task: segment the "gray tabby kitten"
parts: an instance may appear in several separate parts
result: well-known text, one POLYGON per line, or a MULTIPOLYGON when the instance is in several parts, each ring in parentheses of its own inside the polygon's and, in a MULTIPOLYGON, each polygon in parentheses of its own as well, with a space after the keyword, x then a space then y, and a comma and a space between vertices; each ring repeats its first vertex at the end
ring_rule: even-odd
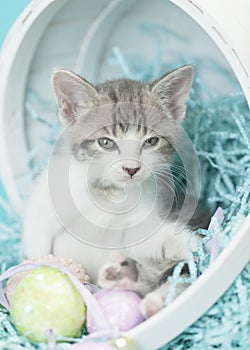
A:
POLYGON ((186 246, 191 232, 187 222, 177 226, 174 219, 178 206, 170 177, 169 166, 179 144, 180 124, 185 117, 186 103, 193 76, 192 66, 187 65, 173 71, 151 83, 143 83, 125 79, 109 81, 95 86, 68 70, 55 70, 52 81, 60 118, 65 127, 49 166, 37 181, 30 199, 25 219, 23 237, 25 257, 31 258, 52 253, 56 255, 70 257, 82 263, 92 278, 93 282, 103 287, 130 288, 143 296, 141 309, 147 317, 162 309, 169 286, 166 279, 178 262, 186 258, 186 246))

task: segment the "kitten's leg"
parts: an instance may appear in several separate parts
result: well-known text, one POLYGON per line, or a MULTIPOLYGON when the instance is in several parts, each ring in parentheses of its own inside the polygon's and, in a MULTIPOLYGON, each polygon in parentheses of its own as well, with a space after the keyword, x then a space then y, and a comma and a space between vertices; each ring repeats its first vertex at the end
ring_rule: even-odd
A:
MULTIPOLYGON (((158 288, 148 293, 144 298, 141 303, 141 311, 145 317, 149 317, 153 315, 159 311, 164 307, 165 300, 168 294, 170 286, 170 283, 167 281, 163 283, 158 288)), ((174 237, 169 238, 176 238, 176 240, 172 239, 173 240, 166 241, 166 245, 163 251, 164 259, 168 258, 175 260, 186 259, 187 238, 182 240, 181 235, 174 237), (171 255, 174 251, 176 255, 171 255), (171 249, 168 249, 170 245, 171 249)), ((181 294, 190 284, 179 284, 176 288, 174 298, 181 294)), ((192 251, 197 251, 197 244, 200 237, 194 236, 190 243, 190 247, 192 251)), ((184 276, 189 274, 188 267, 185 265, 181 274, 184 276)), ((168 272, 168 276, 172 275, 173 272, 165 271, 168 272)), ((170 270, 174 270, 172 266, 170 270)), ((167 274, 164 279, 166 281, 167 274)))
MULTIPOLYGON (((164 282, 160 287, 149 293, 142 299, 141 304, 141 311, 143 315, 147 318, 150 317, 160 311, 164 306, 165 300, 168 294, 170 286, 170 282, 164 282)), ((190 285, 186 284, 181 284, 176 287, 175 294, 175 298, 183 292, 190 285)))
MULTIPOLYGON (((152 316, 163 308, 171 286, 170 282, 168 281, 168 277, 172 275, 176 266, 178 266, 175 264, 169 267, 170 268, 163 272, 158 282, 160 286, 149 293, 145 296, 141 303, 141 310, 143 314, 146 318, 152 316)), ((184 283, 182 284, 177 284, 177 285, 174 291, 174 298, 180 295, 190 284, 184 283)), ((181 276, 189 276, 189 269, 188 264, 184 264, 181 272, 181 276)))

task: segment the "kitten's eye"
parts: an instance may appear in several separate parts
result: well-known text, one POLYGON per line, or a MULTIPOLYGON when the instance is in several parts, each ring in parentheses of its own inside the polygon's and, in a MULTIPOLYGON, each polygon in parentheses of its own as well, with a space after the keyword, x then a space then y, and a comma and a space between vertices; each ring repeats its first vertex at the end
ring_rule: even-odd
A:
POLYGON ((104 149, 109 150, 113 150, 117 148, 116 143, 112 140, 108 138, 102 137, 104 138, 99 138, 98 141, 99 145, 104 149))
POLYGON ((152 147, 158 144, 159 140, 159 137, 150 137, 152 138, 148 138, 144 143, 145 146, 148 147, 152 147))

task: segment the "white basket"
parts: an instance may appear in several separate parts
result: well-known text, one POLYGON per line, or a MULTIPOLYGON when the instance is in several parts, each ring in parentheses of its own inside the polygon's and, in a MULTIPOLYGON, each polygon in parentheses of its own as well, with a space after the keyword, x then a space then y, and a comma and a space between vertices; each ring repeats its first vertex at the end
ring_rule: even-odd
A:
MULTIPOLYGON (((245 0, 139 0, 34 0, 25 10, 12 28, 2 49, 0 65, 0 153, 2 178, 9 197, 17 211, 21 213, 23 205, 18 189, 19 184, 29 171, 26 157, 29 150, 36 142, 37 135, 43 133, 26 116, 24 105, 27 88, 34 90, 42 100, 51 101, 53 96, 50 84, 50 76, 53 69, 57 67, 68 68, 81 74, 93 83, 118 76, 122 73, 118 68, 107 64, 107 56, 112 46, 118 46, 126 54, 139 54, 149 59, 153 57, 154 48, 151 38, 138 36, 138 23, 145 21, 154 21, 163 25, 167 23, 176 33, 188 35, 188 41, 176 48, 173 41, 169 40, 168 47, 201 57, 211 56, 227 68, 230 75, 234 72, 250 106, 250 48, 249 44, 250 30, 249 14, 250 10, 250 2, 245 0)), ((221 296, 248 261, 250 253, 243 248, 250 245, 249 233, 250 218, 248 217, 238 233, 229 245, 205 274, 167 308, 129 332, 128 336, 136 341, 139 349, 147 350, 162 346, 185 329, 199 317, 221 296)), ((55 108, 46 111, 48 119, 55 120, 55 108)), ((226 86, 221 86, 217 92, 222 93, 226 86)), ((215 83, 211 78, 208 84, 215 83)))

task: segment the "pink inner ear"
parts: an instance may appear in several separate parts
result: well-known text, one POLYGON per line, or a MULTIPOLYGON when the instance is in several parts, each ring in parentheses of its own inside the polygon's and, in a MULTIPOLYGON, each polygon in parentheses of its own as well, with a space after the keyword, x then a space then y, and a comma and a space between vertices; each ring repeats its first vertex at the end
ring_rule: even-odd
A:
POLYGON ((170 87, 170 94, 173 93, 170 96, 171 105, 170 108, 176 120, 182 120, 184 116, 184 114, 186 110, 186 102, 188 98, 190 86, 190 79, 183 77, 183 78, 173 84, 173 88, 171 89, 170 87))
POLYGON ((97 94, 94 87, 86 81, 78 76, 70 72, 66 71, 60 71, 55 74, 53 83, 55 95, 58 103, 59 109, 59 113, 60 117, 64 124, 69 124, 75 122, 79 114, 85 113, 90 105, 97 96, 97 94))
POLYGON ((192 81, 192 70, 189 66, 182 68, 178 69, 158 80, 153 90, 161 99, 164 104, 165 104, 166 108, 170 110, 174 119, 180 122, 184 118, 185 114, 186 106, 186 102, 188 97, 189 91, 192 81))
POLYGON ((60 114, 64 121, 66 121, 67 124, 72 123, 76 121, 76 104, 66 95, 61 92, 61 99, 59 108, 60 110, 60 114))
POLYGON ((177 120, 180 119, 181 119, 185 116, 183 114, 185 113, 186 109, 186 102, 188 95, 188 91, 187 86, 184 86, 182 89, 172 96, 171 103, 171 110, 177 120))
POLYGON ((67 121, 67 123, 72 123, 76 121, 76 117, 75 116, 73 112, 72 114, 72 109, 68 108, 66 107, 68 106, 66 106, 61 109, 61 117, 62 115, 63 119, 67 121))
POLYGON ((177 121, 183 121, 181 120, 185 117, 184 116, 186 109, 185 105, 179 104, 180 105, 175 105, 174 108, 171 109, 171 111, 174 117, 177 121))

